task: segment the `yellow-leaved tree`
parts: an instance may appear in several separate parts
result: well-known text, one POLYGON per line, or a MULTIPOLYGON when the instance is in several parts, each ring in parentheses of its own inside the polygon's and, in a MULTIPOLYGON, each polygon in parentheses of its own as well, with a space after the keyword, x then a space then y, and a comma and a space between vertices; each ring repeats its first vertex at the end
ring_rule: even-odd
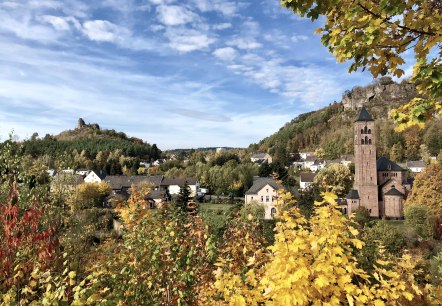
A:
POLYGON ((380 255, 373 272, 369 273, 359 267, 355 254, 363 248, 364 244, 358 237, 358 232, 352 225, 352 221, 343 216, 336 202, 336 195, 324 193, 324 201, 315 203, 316 207, 314 215, 308 220, 304 218, 296 206, 283 211, 276 226, 275 244, 268 248, 267 258, 255 266, 252 256, 248 267, 235 276, 219 269, 215 272, 217 289, 213 304, 218 305, 254 305, 258 304, 275 305, 386 305, 390 304, 413 305, 422 305, 427 297, 427 288, 420 288, 414 277, 416 270, 415 260, 408 254, 396 261, 389 260, 384 254, 380 255))
POLYGON ((400 77, 404 74, 402 66, 405 62, 406 52, 414 51, 415 60, 412 79, 422 97, 414 99, 407 104, 391 112, 391 117, 399 124, 397 129, 401 130, 414 125, 423 126, 425 121, 442 112, 441 100, 442 94, 442 5, 440 1, 388 0, 375 1, 371 0, 280 0, 283 6, 292 10, 297 14, 315 20, 321 16, 325 16, 325 25, 316 32, 322 35, 322 42, 340 62, 351 61, 349 72, 355 71, 360 68, 369 70, 374 77, 390 74, 400 77))

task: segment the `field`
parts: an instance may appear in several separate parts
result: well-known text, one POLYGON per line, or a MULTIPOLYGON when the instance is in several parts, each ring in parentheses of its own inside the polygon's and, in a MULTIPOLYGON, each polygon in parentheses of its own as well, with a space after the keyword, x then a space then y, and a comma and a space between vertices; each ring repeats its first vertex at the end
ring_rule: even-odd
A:
POLYGON ((223 232, 228 219, 235 207, 240 207, 239 205, 231 204, 220 204, 201 203, 199 206, 199 214, 202 218, 206 225, 210 227, 211 232, 216 235, 220 239, 223 232))

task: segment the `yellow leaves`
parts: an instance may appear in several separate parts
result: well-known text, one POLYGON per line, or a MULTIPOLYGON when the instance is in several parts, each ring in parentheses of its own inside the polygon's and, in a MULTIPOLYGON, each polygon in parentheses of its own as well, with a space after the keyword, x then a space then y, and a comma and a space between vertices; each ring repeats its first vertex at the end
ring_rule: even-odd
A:
POLYGON ((176 236, 175 235, 175 232, 173 231, 172 231, 168 234, 172 237, 176 236))
POLYGON ((329 285, 329 281, 328 280, 325 276, 321 275, 315 279, 314 282, 314 283, 319 289, 320 290, 321 288, 326 286, 329 285))

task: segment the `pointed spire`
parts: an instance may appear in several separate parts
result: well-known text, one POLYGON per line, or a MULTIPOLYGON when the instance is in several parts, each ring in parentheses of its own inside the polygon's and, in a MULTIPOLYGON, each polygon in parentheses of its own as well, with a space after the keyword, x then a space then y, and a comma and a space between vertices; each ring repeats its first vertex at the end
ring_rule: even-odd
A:
POLYGON ((356 121, 374 121, 374 120, 370 114, 369 114, 364 105, 363 105, 361 109, 360 113, 356 121))

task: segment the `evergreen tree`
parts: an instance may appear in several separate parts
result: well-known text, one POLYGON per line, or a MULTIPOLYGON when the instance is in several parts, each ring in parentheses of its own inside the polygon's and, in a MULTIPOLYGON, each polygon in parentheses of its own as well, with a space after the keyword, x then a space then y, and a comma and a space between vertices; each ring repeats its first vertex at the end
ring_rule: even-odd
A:
POLYGON ((186 210, 187 204, 190 199, 191 190, 187 182, 187 180, 184 185, 181 188, 180 186, 180 191, 175 201, 175 206, 184 212, 186 212, 186 210))

